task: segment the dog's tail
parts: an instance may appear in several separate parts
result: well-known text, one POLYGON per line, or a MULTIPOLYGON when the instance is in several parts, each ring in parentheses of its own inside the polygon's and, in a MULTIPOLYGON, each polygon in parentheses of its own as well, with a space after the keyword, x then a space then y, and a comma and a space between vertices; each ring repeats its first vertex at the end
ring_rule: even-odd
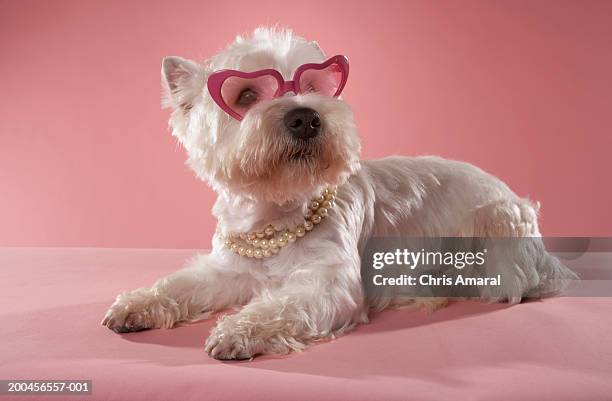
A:
POLYGON ((541 298, 557 295, 569 286, 572 281, 578 279, 577 275, 568 268, 562 264, 560 260, 548 252, 541 237, 516 237, 514 238, 491 238, 483 239, 485 246, 479 246, 488 250, 485 271, 486 276, 491 277, 498 275, 502 276, 501 285, 497 286, 487 286, 482 289, 482 296, 493 301, 507 301, 511 303, 517 303, 526 298, 541 298))
POLYGON ((540 257, 537 263, 536 269, 539 276, 539 283, 534 287, 528 290, 524 297, 528 298, 539 298, 557 295, 568 287, 572 280, 579 279, 578 275, 567 267, 556 257, 552 255, 546 250, 543 245, 540 253, 540 257))

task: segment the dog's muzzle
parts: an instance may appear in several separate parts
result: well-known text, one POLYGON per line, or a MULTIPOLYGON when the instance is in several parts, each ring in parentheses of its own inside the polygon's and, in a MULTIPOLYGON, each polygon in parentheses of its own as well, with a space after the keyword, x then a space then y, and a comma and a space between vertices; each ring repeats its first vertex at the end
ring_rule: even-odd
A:
POLYGON ((303 139, 308 139, 318 136, 321 130, 321 118, 318 112, 310 108, 296 108, 287 112, 283 119, 285 127, 290 134, 296 138, 303 139))

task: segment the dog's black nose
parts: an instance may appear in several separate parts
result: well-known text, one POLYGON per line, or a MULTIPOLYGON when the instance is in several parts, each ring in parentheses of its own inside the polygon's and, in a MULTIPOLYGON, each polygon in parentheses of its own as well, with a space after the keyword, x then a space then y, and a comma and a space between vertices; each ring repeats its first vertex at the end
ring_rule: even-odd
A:
POLYGON ((294 136, 298 138, 305 139, 311 138, 316 136, 319 134, 321 127, 321 121, 319 113, 312 109, 308 108, 297 108, 287 112, 284 118, 284 123, 288 131, 294 136))

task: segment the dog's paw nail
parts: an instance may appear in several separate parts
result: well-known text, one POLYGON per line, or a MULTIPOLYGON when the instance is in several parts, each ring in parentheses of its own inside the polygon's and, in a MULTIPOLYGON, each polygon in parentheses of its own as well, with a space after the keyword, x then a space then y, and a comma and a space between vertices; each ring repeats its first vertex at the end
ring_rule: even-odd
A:
POLYGON ((229 359, 236 360, 248 360, 248 359, 252 360, 253 356, 251 355, 245 350, 239 347, 235 347, 233 351, 230 354, 229 359))

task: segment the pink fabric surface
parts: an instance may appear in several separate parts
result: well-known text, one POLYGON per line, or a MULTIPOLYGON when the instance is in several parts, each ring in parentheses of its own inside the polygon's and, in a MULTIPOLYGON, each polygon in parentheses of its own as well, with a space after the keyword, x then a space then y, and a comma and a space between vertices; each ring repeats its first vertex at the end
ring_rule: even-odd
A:
POLYGON ((511 306, 461 302, 431 314, 419 311, 388 311, 375 316, 370 325, 362 326, 349 335, 311 348, 304 352, 283 357, 260 357, 253 361, 221 362, 209 358, 203 351, 203 343, 214 321, 208 321, 174 329, 119 335, 99 326, 103 314, 118 292, 152 283, 155 279, 179 267, 193 251, 179 250, 53 249, 0 249, 0 291, 2 298, 0 334, 0 379, 93 379, 93 395, 69 399, 104 400, 417 400, 612 400, 612 298, 557 298, 511 306))

